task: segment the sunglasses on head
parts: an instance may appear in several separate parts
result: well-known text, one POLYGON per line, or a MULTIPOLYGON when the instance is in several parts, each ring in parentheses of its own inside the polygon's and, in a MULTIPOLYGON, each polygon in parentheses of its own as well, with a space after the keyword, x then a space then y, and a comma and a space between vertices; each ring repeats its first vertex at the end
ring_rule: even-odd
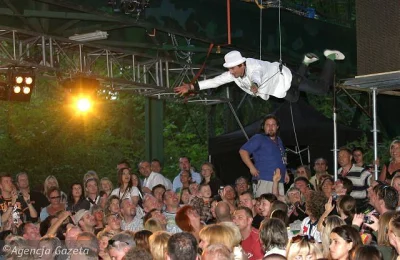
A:
POLYGON ((291 238, 291 243, 299 243, 303 241, 306 241, 312 243, 316 243, 315 239, 314 238, 310 236, 310 237, 306 235, 297 235, 291 238))

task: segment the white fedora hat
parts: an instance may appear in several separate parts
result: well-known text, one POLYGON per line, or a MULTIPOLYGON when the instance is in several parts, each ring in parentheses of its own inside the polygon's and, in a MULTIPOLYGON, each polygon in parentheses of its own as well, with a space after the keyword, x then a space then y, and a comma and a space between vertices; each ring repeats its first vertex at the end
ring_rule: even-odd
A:
POLYGON ((243 63, 246 61, 246 58, 242 57, 241 53, 238 51, 232 51, 228 53, 227 53, 224 58, 225 59, 225 63, 222 65, 226 68, 231 68, 243 63))

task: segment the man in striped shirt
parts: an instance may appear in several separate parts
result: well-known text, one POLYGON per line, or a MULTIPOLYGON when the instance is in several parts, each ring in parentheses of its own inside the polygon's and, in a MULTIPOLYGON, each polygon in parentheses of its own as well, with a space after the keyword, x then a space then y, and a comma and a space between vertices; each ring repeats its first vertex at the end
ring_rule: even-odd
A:
POLYGON ((357 166, 352 163, 352 154, 350 149, 346 148, 340 148, 338 155, 338 163, 342 167, 338 169, 338 175, 347 178, 352 181, 353 185, 353 189, 350 195, 356 199, 357 203, 357 208, 360 212, 364 206, 367 205, 367 190, 371 183, 371 179, 372 175, 369 171, 362 167, 357 166))

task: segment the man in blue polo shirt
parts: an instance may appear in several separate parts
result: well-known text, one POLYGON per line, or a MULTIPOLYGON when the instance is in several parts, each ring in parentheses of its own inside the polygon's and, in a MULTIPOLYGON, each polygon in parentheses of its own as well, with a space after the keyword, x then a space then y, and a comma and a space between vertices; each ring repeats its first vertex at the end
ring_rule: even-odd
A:
MULTIPOLYGON (((279 121, 277 117, 273 115, 267 115, 264 119, 261 125, 261 133, 255 135, 242 146, 239 152, 243 161, 249 169, 252 176, 253 176, 253 180, 257 180, 257 184, 255 190, 256 198, 265 193, 272 193, 272 188, 274 171, 278 168, 280 169, 281 173, 286 173, 286 160, 285 149, 281 140, 278 135, 279 121), (254 162, 250 159, 252 154, 254 162)), ((279 184, 279 192, 282 196, 284 193, 284 188, 282 180, 279 184)))

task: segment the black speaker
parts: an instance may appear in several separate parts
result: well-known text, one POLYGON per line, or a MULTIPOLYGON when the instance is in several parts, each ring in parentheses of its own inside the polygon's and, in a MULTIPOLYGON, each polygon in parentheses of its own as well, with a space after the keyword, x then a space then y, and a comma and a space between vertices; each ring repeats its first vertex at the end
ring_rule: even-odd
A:
POLYGON ((356 0, 356 20, 357 42, 357 74, 362 75, 394 71, 400 70, 400 0, 385 0, 381 1, 371 0, 356 0))

